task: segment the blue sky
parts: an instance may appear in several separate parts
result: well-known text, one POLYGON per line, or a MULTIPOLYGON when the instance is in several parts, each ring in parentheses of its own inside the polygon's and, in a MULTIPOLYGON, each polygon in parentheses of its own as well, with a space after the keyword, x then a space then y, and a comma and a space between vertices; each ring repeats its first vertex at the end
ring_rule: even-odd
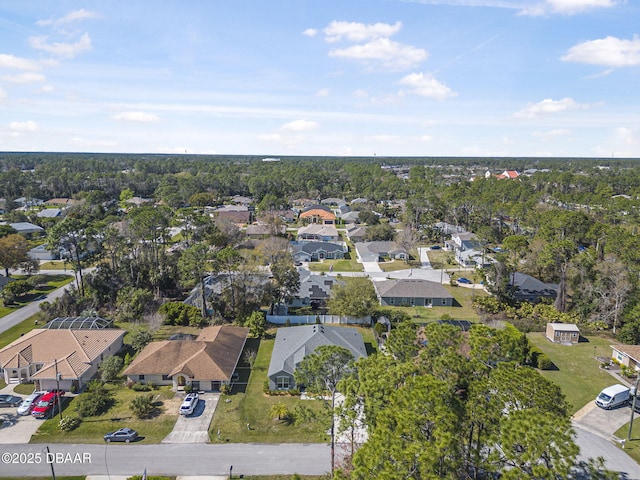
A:
POLYGON ((640 2, 620 0, 376 0, 92 1, 0 0, 0 151, 47 151, 285 155, 428 156, 535 156, 640 157, 640 2))

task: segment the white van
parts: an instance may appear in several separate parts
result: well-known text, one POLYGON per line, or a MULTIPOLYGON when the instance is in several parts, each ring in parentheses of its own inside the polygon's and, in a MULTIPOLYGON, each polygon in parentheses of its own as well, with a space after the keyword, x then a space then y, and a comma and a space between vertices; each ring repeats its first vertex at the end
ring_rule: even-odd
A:
POLYGON ((594 402, 600 407, 608 410, 627 403, 629 401, 630 393, 630 389, 627 387, 620 384, 616 384, 603 389, 594 402))

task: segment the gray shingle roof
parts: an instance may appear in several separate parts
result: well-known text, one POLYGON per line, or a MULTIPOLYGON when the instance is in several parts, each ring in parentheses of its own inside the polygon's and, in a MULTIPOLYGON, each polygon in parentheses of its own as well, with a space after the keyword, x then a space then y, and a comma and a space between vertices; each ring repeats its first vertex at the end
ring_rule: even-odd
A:
POLYGON ((318 347, 322 345, 337 345, 348 349, 356 359, 367 356, 365 346, 360 332, 354 328, 313 324, 301 326, 278 328, 268 373, 269 376, 285 371, 293 375, 296 365, 307 355, 311 354, 318 347))
POLYGON ((375 289, 380 297, 411 298, 454 298, 441 284, 425 280, 415 279, 399 279, 397 280, 389 280, 373 282, 375 289))

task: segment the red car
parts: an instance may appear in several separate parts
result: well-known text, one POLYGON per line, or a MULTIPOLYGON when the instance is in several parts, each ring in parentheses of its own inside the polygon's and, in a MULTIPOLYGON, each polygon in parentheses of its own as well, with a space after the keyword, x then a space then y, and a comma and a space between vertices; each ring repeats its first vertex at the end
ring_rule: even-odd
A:
POLYGON ((36 404, 31 411, 31 415, 36 418, 42 418, 53 417, 58 412, 61 401, 61 398, 65 392, 61 391, 52 390, 47 392, 39 398, 36 404))

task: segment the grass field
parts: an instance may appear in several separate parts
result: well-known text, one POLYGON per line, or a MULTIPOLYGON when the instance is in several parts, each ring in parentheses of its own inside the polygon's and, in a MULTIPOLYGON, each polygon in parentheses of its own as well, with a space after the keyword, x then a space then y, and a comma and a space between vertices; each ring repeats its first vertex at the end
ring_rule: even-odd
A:
MULTIPOLYGON (((58 288, 73 281, 73 277, 61 274, 62 275, 47 275, 47 285, 42 285, 17 298, 15 304, 8 306, 4 306, 0 307, 0 318, 36 300, 58 288)), ((19 275, 13 275, 12 278, 20 280, 27 279, 29 276, 19 275)))
POLYGON ((329 260, 325 260, 322 262, 309 262, 309 271, 322 272, 329 272, 331 266, 333 266, 333 272, 362 272, 363 268, 362 264, 356 262, 355 259, 329 260))
MULTIPOLYGON (((626 441, 624 451, 633 458, 636 462, 640 463, 640 414, 635 416, 631 436, 631 441, 626 441)), ((628 439, 629 423, 627 423, 614 433, 615 436, 621 439, 628 439)))
MULTIPOLYGON (((45 421, 36 434, 32 436, 31 443, 104 443, 103 437, 105 433, 112 431, 125 426, 137 430, 141 438, 137 443, 149 444, 158 443, 171 431, 177 418, 180 402, 180 398, 174 398, 174 392, 168 387, 161 387, 151 392, 137 392, 121 386, 109 385, 108 387, 115 395, 114 405, 103 415, 84 418, 78 428, 70 432, 63 432, 58 428, 59 416, 45 421), (153 418, 141 420, 136 418, 129 409, 129 404, 134 397, 149 393, 154 393, 159 414, 153 418)), ((74 407, 76 399, 67 400, 62 414, 73 417, 77 416, 74 407)))
POLYGON ((600 367, 600 362, 596 360, 595 356, 611 356, 610 344, 618 343, 610 339, 597 337, 589 337, 586 342, 581 342, 577 345, 567 346, 549 342, 541 331, 528 334, 529 341, 550 358, 556 366, 558 370, 547 370, 541 371, 542 375, 560 386, 572 408, 569 413, 574 413, 588 403, 594 400, 602 389, 617 382, 612 376, 600 367))

